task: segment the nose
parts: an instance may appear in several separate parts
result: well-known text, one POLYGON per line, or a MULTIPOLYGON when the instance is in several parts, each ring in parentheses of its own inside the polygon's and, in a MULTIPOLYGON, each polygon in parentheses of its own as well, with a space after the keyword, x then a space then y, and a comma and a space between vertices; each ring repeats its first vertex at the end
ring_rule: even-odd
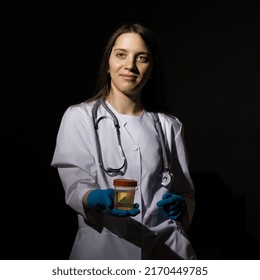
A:
POLYGON ((131 57, 130 57, 126 59, 125 64, 125 69, 130 70, 136 69, 136 63, 135 58, 131 57))

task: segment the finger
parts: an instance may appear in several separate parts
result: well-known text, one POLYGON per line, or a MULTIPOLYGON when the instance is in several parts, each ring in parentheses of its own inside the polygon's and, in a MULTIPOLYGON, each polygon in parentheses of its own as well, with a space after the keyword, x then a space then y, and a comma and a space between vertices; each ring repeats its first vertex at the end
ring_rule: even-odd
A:
POLYGON ((134 208, 130 210, 128 210, 130 216, 135 216, 140 213, 140 210, 138 208, 134 208))
POLYGON ((106 208, 112 209, 114 206, 114 190, 112 189, 108 189, 107 192, 107 196, 105 196, 104 201, 106 208))
POLYGON ((159 208, 164 206, 165 204, 164 205, 164 200, 161 200, 156 203, 157 207, 159 207, 159 208))
POLYGON ((183 204, 179 201, 175 201, 174 203, 169 205, 168 208, 170 210, 174 211, 181 210, 183 208, 183 204))
POLYGON ((180 211, 169 211, 168 214, 168 216, 176 216, 180 214, 182 212, 180 211))
POLYGON ((174 201, 173 197, 168 197, 170 198, 163 199, 158 202, 157 201, 157 206, 160 207, 172 204, 175 200, 174 201))
POLYGON ((176 221, 181 219, 182 213, 182 212, 177 213, 179 214, 172 215, 168 215, 169 218, 176 221))
POLYGON ((112 215, 119 217, 122 217, 129 216, 128 210, 122 210, 113 208, 113 209, 109 211, 112 215))
POLYGON ((168 192, 166 193, 162 196, 162 199, 166 199, 171 197, 172 195, 172 194, 168 192))

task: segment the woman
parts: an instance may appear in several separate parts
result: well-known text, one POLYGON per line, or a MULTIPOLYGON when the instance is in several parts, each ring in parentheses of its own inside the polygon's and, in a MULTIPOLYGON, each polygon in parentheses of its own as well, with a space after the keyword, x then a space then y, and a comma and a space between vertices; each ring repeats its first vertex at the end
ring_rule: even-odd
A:
POLYGON ((57 168, 65 191, 66 203, 78 213, 78 221, 79 227, 69 259, 197 259, 187 235, 194 211, 194 186, 190 176, 183 137, 183 125, 177 118, 163 112, 160 106, 160 77, 159 52, 153 33, 139 23, 121 25, 111 37, 106 46, 100 68, 96 92, 90 100, 69 107, 63 116, 58 133, 56 147, 51 165, 57 168), (129 210, 119 210, 114 208, 113 201, 114 197, 113 184, 115 178, 126 178, 136 180, 138 184, 136 188, 134 209, 129 210))

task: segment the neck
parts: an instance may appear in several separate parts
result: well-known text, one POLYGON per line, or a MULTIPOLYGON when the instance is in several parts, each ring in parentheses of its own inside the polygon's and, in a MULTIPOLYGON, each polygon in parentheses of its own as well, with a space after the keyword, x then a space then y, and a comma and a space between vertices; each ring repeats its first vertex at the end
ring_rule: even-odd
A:
POLYGON ((140 96, 128 96, 124 94, 115 94, 114 92, 110 92, 106 99, 113 107, 118 113, 128 115, 133 115, 138 116, 142 114, 143 108, 141 105, 140 98, 140 96))

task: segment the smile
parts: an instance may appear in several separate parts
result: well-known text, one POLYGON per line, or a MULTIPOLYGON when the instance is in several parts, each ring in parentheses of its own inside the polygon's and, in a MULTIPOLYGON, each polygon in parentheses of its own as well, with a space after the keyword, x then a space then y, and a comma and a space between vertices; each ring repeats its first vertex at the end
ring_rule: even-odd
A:
POLYGON ((135 80, 138 78, 136 76, 132 75, 119 75, 121 76, 125 79, 130 80, 135 80))

